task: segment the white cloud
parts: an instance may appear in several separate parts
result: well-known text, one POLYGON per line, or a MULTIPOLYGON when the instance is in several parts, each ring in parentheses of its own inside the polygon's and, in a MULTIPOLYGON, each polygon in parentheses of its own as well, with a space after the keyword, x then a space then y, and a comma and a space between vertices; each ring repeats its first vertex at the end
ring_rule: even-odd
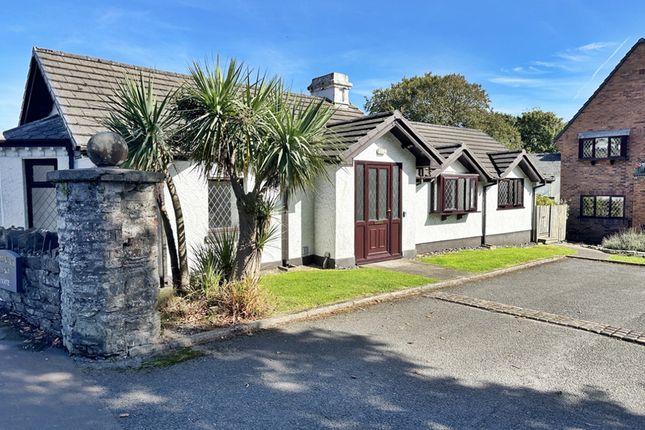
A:
POLYGON ((589 80, 583 85, 579 88, 574 97, 574 100, 578 98, 580 94, 588 85, 592 83, 601 70, 605 68, 606 66, 611 60, 621 49, 630 38, 626 38, 604 61, 604 62, 599 65, 594 71, 589 80))
POLYGON ((608 47, 614 46, 617 44, 613 42, 594 42, 578 47, 577 50, 584 52, 588 52, 592 51, 601 50, 608 47))
POLYGON ((497 84, 509 86, 514 87, 524 87, 528 86, 532 87, 544 85, 545 81, 544 79, 529 78, 510 76, 498 76, 490 79, 490 82, 497 84))

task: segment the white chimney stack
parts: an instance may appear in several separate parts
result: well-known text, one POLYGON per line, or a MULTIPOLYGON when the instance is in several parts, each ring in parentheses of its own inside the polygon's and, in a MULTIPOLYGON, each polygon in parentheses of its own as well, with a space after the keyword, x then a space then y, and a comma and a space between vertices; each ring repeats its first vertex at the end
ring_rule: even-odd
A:
POLYGON ((334 72, 312 79, 311 83, 307 88, 313 96, 323 97, 336 105, 343 106, 349 106, 349 91, 352 86, 347 75, 341 73, 334 72))

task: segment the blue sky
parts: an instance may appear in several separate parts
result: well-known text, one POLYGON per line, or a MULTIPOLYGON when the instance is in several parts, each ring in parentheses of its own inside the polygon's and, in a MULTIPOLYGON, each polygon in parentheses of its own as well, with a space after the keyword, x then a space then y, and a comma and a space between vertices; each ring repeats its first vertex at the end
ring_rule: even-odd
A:
POLYGON ((219 55, 224 58, 235 57, 253 67, 282 76, 293 90, 305 92, 311 78, 332 71, 347 73, 354 86, 350 94, 352 102, 361 108, 373 89, 388 86, 406 76, 418 75, 430 71, 437 74, 460 73, 486 88, 495 110, 515 114, 533 108, 551 110, 566 119, 570 118, 635 42, 645 34, 645 2, 580 0, 540 1, 352 1, 348 0, 306 1, 131 0, 127 1, 23 1, 4 2, 0 35, 0 131, 16 125, 32 46, 38 46, 180 72, 184 72, 191 61, 219 55))

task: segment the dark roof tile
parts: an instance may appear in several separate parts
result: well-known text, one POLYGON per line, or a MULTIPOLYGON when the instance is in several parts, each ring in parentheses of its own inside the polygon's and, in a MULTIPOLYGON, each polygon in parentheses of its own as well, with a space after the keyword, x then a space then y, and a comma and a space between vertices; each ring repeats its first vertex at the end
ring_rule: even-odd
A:
MULTIPOLYGON (((153 78, 156 96, 162 97, 178 88, 189 79, 187 75, 147 68, 90 57, 82 56, 35 47, 34 54, 56 98, 57 103, 77 145, 84 147, 91 136, 102 129, 101 123, 107 117, 109 110, 107 99, 125 75, 135 79, 141 75, 153 78)), ((355 107, 337 108, 330 122, 344 121, 363 116, 362 112, 355 107)), ((317 97, 293 93, 296 100, 307 102, 321 99, 317 97)))
POLYGON ((49 139, 69 139, 70 137, 62 118, 58 115, 53 115, 40 120, 34 121, 12 129, 3 131, 4 139, 9 140, 49 139))

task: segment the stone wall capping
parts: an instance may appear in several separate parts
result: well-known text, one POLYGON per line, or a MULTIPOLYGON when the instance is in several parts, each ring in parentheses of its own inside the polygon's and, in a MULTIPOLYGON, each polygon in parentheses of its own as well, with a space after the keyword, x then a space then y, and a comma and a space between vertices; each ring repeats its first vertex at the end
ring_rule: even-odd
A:
POLYGON ((92 168, 68 170, 60 170, 49 172, 46 179, 55 183, 68 182, 88 182, 92 181, 111 182, 118 182, 144 184, 155 184, 164 180, 164 174, 160 172, 149 172, 136 170, 115 168, 116 167, 101 167, 97 168, 92 168))

